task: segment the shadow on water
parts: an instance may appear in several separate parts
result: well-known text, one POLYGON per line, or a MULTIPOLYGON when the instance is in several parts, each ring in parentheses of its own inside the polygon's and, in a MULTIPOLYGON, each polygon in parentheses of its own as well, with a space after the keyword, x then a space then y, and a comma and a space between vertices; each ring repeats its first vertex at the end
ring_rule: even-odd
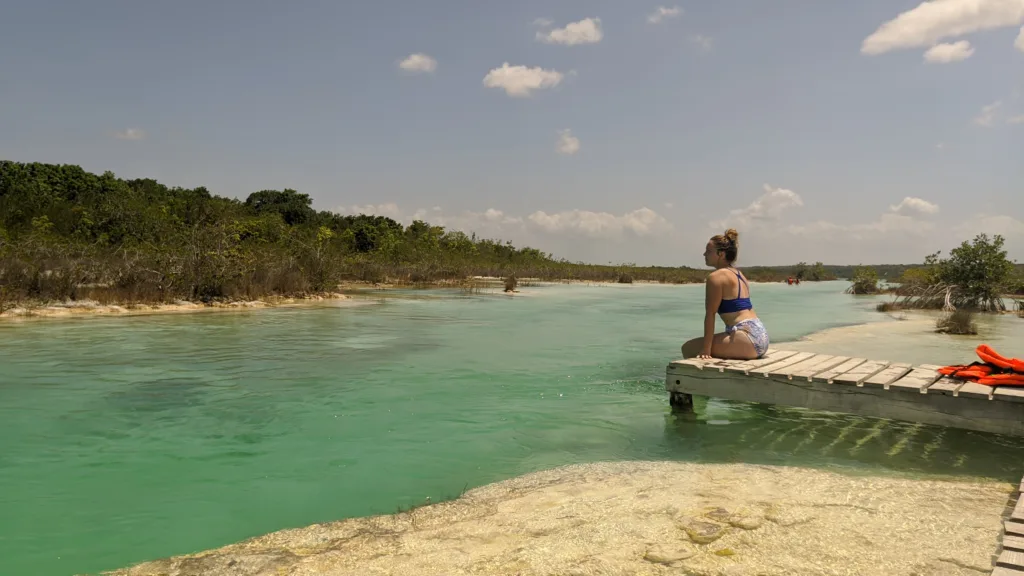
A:
POLYGON ((1024 472, 1024 439, 993 434, 845 414, 821 412, 802 409, 695 397, 695 411, 688 414, 672 412, 665 416, 665 436, 670 453, 705 462, 729 462, 813 467, 862 473, 868 471, 907 475, 934 475, 956 477, 982 477, 1017 483, 1024 472))
POLYGON ((132 383, 129 387, 113 391, 105 396, 109 407, 119 411, 153 413, 182 409, 199 405, 202 401, 202 397, 208 386, 206 382, 196 379, 161 379, 132 383))

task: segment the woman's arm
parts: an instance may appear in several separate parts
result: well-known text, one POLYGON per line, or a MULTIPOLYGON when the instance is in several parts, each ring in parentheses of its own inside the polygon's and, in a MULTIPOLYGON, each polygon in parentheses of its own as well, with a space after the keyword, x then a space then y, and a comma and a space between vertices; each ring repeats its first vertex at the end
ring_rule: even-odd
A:
POLYGON ((702 351, 697 358, 711 358, 712 345, 713 341, 715 325, 715 318, 721 301, 722 295, 721 287, 712 273, 706 280, 706 306, 704 323, 702 351))

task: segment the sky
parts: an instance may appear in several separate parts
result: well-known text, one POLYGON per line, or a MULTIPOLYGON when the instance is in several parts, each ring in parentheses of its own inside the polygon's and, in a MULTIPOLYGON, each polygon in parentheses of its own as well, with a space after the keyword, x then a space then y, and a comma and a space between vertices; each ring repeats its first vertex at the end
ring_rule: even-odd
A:
POLYGON ((414 219, 533 247, 573 261, 700 266, 707 237, 733 226, 740 231, 740 265, 780 265, 802 261, 838 264, 918 262, 982 233, 1004 235, 1011 259, 1024 259, 1024 0, 828 0, 726 0, 668 3, 610 0, 269 1, 24 0, 6 3, 0 23, 0 159, 74 164, 126 178, 151 177, 171 186, 205 186, 217 194, 242 198, 257 190, 292 188, 311 195, 317 210, 387 215, 408 224, 414 219))

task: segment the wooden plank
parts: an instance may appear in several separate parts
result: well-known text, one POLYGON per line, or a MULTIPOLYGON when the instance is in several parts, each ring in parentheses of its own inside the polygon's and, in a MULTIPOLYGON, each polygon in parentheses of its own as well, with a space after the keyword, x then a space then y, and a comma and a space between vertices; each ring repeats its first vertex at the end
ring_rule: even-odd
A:
MULTIPOLYGON (((964 380, 944 376, 944 377, 938 380, 926 389, 921 392, 926 393, 935 393, 944 394, 952 396, 957 396, 957 391, 963 386, 964 380)), ((932 368, 936 370, 942 367, 934 365, 927 365, 928 368, 932 368)))
POLYGON ((994 387, 993 400, 1001 400, 1009 402, 1017 402, 1024 403, 1024 387, 999 386, 994 387))
POLYGON ((800 352, 793 356, 782 361, 752 370, 747 373, 752 374, 756 374, 766 377, 777 374, 779 370, 784 369, 789 366, 804 361, 816 355, 808 352, 800 352))
POLYGON ((931 385, 942 376, 932 368, 918 367, 912 370, 904 376, 884 387, 888 389, 892 388, 905 389, 908 391, 915 391, 919 393, 931 385))
MULTIPOLYGON (((684 373, 667 375, 666 390, 673 392, 750 402, 798 407, 813 410, 853 414, 940 426, 1020 436, 1024 436, 1024 403, 1010 402, 992 402, 984 399, 948 396, 941 394, 922 394, 918 391, 893 388, 889 390, 851 386, 842 386, 799 379, 749 377, 734 373, 692 369, 684 373)), ((1013 533, 1024 537, 1024 524, 1019 524, 1022 531, 1013 533)))
POLYGON ((1012 512, 1010 517, 1011 519, 1019 522, 1024 523, 1024 498, 1019 498, 1012 512))
POLYGON ((932 385, 922 389, 922 393, 937 394, 943 394, 951 396, 956 396, 956 392, 962 387, 965 381, 944 376, 935 381, 932 385))
POLYGON ((994 387, 983 385, 973 382, 965 382, 958 390, 954 391, 954 396, 961 397, 971 397, 989 400, 993 399, 994 387))
POLYGON ((990 574, 990 576, 1020 576, 1024 575, 1024 571, 1016 570, 1016 569, 997 566, 990 574))
POLYGON ((999 554, 996 564, 1001 567, 1014 569, 1024 571, 1024 553, 1005 549, 999 554))
POLYGON ((756 366, 769 364, 796 354, 796 351, 770 351, 762 358, 748 361, 742 360, 710 359, 699 359, 695 358, 674 360, 669 365, 670 370, 674 367, 681 369, 696 369, 700 370, 715 369, 721 372, 726 370, 743 372, 744 370, 740 368, 747 365, 756 366))
POLYGON ((906 363, 895 363, 871 376, 857 385, 869 388, 886 388, 888 384, 903 377, 912 369, 911 365, 906 363))
POLYGON ((806 361, 803 366, 794 370, 790 377, 793 378, 805 378, 810 382, 814 375, 825 371, 835 367, 850 359, 844 356, 834 356, 822 360, 820 358, 808 365, 806 361))
POLYGON ((814 381, 830 383, 832 379, 848 372, 854 369, 858 366, 868 361, 862 358, 852 358, 838 366, 821 373, 814 375, 812 379, 814 381))
POLYGON ((875 361, 869 360, 849 371, 833 378, 828 382, 839 384, 856 385, 889 366, 889 362, 885 361, 875 361))
POLYGON ((785 367, 772 374, 774 376, 785 376, 791 380, 795 372, 807 369, 808 366, 813 366, 821 363, 830 361, 835 356, 827 355, 815 355, 808 359, 785 367))
POLYGON ((715 359, 704 359, 692 358, 690 359, 683 359, 672 361, 670 366, 676 366, 701 370, 708 368, 737 362, 733 360, 715 359))
POLYGON ((1003 548, 1017 551, 1024 552, 1024 537, 1009 535, 1004 535, 1001 544, 1003 548))
POLYGON ((778 351, 773 355, 767 355, 763 358, 752 360, 727 368, 727 371, 731 371, 748 374, 753 370, 770 365, 797 355, 797 351, 778 351))
POLYGON ((1004 524, 1004 530, 1007 534, 1024 537, 1024 524, 1018 522, 1012 521, 1005 521, 1004 524))

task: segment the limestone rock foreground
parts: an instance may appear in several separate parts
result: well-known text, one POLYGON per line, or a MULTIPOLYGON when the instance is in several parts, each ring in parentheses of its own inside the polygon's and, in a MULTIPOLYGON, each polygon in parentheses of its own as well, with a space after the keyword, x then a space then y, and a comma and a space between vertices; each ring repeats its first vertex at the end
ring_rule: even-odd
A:
POLYGON ((146 563, 112 573, 118 576, 287 576, 462 575, 555 576, 622 575, 751 576, 977 576, 990 570, 1003 511, 1013 486, 999 482, 918 480, 889 477, 848 476, 816 470, 751 465, 628 462, 570 466, 533 474, 472 490, 457 500, 394 515, 348 520, 277 532, 215 550, 146 563))

